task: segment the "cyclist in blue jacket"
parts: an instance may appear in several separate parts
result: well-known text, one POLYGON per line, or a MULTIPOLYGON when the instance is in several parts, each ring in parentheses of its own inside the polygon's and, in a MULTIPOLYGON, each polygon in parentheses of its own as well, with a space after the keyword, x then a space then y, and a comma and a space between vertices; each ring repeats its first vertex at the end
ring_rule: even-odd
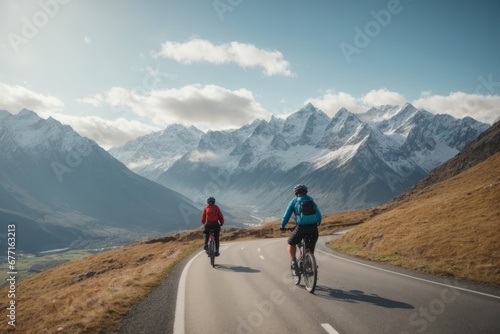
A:
POLYGON ((293 191, 296 197, 291 200, 282 219, 281 226, 281 230, 284 230, 286 225, 291 217, 292 213, 295 215, 296 227, 292 232, 288 240, 288 250, 291 260, 291 268, 295 270, 298 269, 296 257, 296 245, 307 235, 313 235, 313 243, 308 246, 312 254, 313 253, 318 237, 318 227, 321 223, 321 213, 311 196, 307 195, 308 189, 305 185, 299 184, 294 187, 293 191))

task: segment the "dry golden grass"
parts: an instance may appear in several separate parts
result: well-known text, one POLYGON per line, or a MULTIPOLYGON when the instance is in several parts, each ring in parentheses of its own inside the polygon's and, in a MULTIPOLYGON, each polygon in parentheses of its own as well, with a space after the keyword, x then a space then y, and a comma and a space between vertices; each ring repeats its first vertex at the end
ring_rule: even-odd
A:
MULTIPOLYGON (((201 245, 199 238, 194 241, 155 242, 149 243, 143 242, 119 249, 89 256, 82 259, 69 262, 26 279, 16 285, 16 328, 7 328, 6 323, 0 328, 0 332, 6 332, 10 330, 21 333, 109 333, 117 330, 121 323, 122 317, 128 313, 132 305, 143 299, 153 288, 159 284, 167 271, 182 258, 201 245)), ((8 301, 2 299, 0 308, 6 310, 8 301)), ((0 293, 7 296, 7 288, 3 288, 0 293)))
MULTIPOLYGON (((384 209, 378 208, 371 209, 364 209, 353 211, 335 213, 323 216, 322 223, 319 229, 320 235, 326 235, 364 223, 368 219, 380 213, 384 209)), ((288 237, 289 232, 279 230, 280 226, 281 220, 274 220, 266 223, 258 227, 245 229, 240 229, 236 228, 232 229, 227 229, 221 236, 222 241, 240 240, 262 238, 288 237)), ((288 226, 292 227, 294 224, 289 224, 288 226)))
POLYGON ((422 190, 413 197, 402 202, 392 203, 383 207, 387 211, 378 215, 332 243, 332 248, 357 256, 373 260, 386 262, 391 264, 441 275, 447 275, 500 285, 500 152, 487 160, 446 181, 435 184, 422 190))

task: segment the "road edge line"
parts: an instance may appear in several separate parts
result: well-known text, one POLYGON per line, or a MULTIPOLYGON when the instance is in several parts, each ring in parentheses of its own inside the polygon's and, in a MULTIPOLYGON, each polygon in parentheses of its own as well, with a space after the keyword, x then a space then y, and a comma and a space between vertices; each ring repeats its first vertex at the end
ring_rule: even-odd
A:
POLYGON ((434 284, 447 287, 469 292, 497 299, 500 299, 500 296, 490 294, 481 292, 460 287, 425 279, 397 272, 371 265, 356 261, 341 257, 324 251, 319 249, 316 250, 326 255, 334 257, 345 261, 361 265, 367 267, 394 274, 401 276, 434 284))
POLYGON ((183 270, 180 277, 178 286, 176 304, 174 320, 173 333, 178 334, 185 334, 185 295, 186 289, 187 273, 192 263, 199 255, 204 252, 200 252, 192 258, 186 265, 183 270))

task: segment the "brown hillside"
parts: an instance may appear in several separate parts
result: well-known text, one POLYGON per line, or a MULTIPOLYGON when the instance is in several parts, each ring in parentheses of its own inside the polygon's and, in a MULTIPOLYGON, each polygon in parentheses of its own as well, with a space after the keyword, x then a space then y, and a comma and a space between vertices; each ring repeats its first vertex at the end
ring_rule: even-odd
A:
POLYGON ((378 215, 364 224, 357 227, 332 244, 332 248, 365 258, 432 273, 452 276, 496 284, 500 284, 500 165, 500 153, 497 153, 486 160, 447 180, 428 186, 412 197, 400 203, 391 203, 391 209, 378 215))
MULTIPOLYGON (((130 311, 131 306, 144 298, 157 285, 167 270, 189 253, 200 246, 199 237, 195 241, 183 241, 170 237, 143 242, 65 263, 55 268, 48 270, 16 283, 15 298, 0 300, 0 308, 5 310, 11 300, 15 302, 16 320, 15 327, 9 326, 5 320, 0 326, 0 333, 93 333, 113 333, 119 328, 123 317, 130 311)), ((2 296, 7 297, 8 286, 0 290, 2 296)))

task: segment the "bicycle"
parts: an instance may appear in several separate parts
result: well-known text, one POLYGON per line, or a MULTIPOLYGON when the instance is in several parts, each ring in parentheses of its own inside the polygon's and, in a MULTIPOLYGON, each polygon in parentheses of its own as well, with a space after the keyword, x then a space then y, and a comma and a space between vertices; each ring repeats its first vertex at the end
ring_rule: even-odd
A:
MULTIPOLYGON (((316 287, 317 281, 317 277, 318 273, 316 260, 314 254, 310 250, 309 246, 313 241, 314 235, 306 235, 297 246, 299 252, 299 256, 297 259, 297 269, 291 269, 294 284, 299 286, 301 279, 301 275, 304 279, 304 284, 308 292, 314 293, 316 287)), ((286 230, 293 230, 293 228, 289 228, 286 230)))
POLYGON ((210 229, 209 233, 209 237, 207 245, 208 245, 208 250, 207 250, 210 260, 212 267, 216 267, 215 266, 216 246, 214 234, 214 230, 212 229, 210 229))

